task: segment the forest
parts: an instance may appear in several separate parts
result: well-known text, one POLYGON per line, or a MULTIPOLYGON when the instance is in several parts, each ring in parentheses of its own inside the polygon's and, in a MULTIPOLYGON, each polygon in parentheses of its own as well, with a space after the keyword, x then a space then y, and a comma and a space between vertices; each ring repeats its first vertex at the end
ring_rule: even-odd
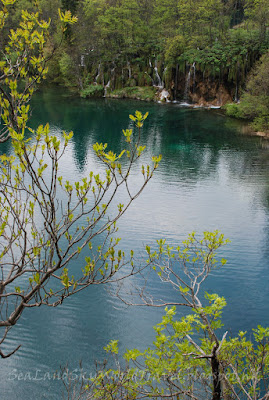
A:
MULTIPOLYGON (((269 36, 268 32, 269 6, 268 0, 102 0, 41 0, 38 4, 44 19, 51 19, 50 38, 47 48, 47 54, 54 53, 49 65, 47 82, 60 84, 79 92, 82 97, 127 97, 145 100, 179 100, 203 106, 220 106, 240 100, 240 105, 227 106, 228 115, 254 120, 253 128, 257 130, 268 130, 268 95, 269 91, 268 64, 268 54, 269 36), (78 17, 79 23, 67 29, 61 44, 61 51, 54 51, 60 46, 61 28, 57 18, 59 9, 68 10, 78 17)), ((19 0, 10 15, 6 31, 18 23, 21 9, 34 10, 36 2, 25 0, 19 0)))

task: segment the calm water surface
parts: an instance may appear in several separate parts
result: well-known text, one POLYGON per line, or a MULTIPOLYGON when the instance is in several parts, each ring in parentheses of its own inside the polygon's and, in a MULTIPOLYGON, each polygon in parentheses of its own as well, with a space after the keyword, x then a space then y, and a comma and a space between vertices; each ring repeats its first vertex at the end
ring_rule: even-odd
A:
MULTIPOLYGON (((56 90, 46 90, 36 96, 33 106, 33 116, 32 125, 49 122, 53 132, 60 136, 62 130, 73 130, 75 134, 64 161, 63 174, 71 180, 82 178, 91 170, 100 170, 100 165, 93 155, 92 146, 96 141, 105 141, 114 149, 118 151, 122 148, 121 129, 128 127, 128 115, 138 109, 144 112, 149 111, 150 115, 143 131, 143 141, 147 146, 146 158, 161 153, 163 160, 152 181, 124 216, 119 224, 122 249, 134 249, 138 256, 146 243, 153 243, 155 239, 165 238, 175 246, 193 230, 200 234, 205 230, 219 229, 232 241, 221 253, 228 261, 225 268, 218 270, 206 281, 204 289, 225 296, 228 302, 224 315, 225 328, 235 335, 238 330, 249 330, 258 324, 269 325, 269 143, 259 138, 243 136, 240 132, 240 124, 221 115, 219 111, 194 110, 181 107, 175 104, 163 105, 129 101, 100 100, 96 101, 68 98, 56 90)), ((85 372, 90 375, 94 370, 94 360, 104 360, 105 355, 103 349, 110 339, 119 339, 120 349, 135 347, 142 349, 148 346, 154 338, 152 326, 160 321, 163 310, 128 308, 107 293, 106 287, 90 287, 89 289, 68 300, 60 307, 54 310, 45 307, 25 312, 9 337, 8 344, 11 348, 22 342, 22 349, 9 359, 0 361, 0 398, 6 400, 20 400, 60 399, 62 387, 59 381, 52 379, 53 373, 68 362, 69 369, 75 371, 82 359, 85 372)), ((171 301, 177 299, 177 293, 154 279, 150 283, 152 291, 171 301)), ((137 178, 137 169, 132 177, 135 186, 137 178)))

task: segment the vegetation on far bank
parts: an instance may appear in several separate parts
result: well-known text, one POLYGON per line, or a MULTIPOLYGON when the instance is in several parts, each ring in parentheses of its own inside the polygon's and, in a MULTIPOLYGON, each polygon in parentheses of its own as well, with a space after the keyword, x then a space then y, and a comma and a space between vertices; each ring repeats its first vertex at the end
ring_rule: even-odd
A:
MULTIPOLYGON (((165 87, 169 92, 172 100, 176 99, 196 102, 202 95, 205 102, 210 102, 214 94, 219 97, 219 89, 224 87, 227 92, 224 102, 240 99, 240 105, 227 107, 228 115, 243 118, 251 118, 254 129, 268 129, 268 94, 255 94, 247 82, 251 79, 253 67, 257 69, 257 76, 263 76, 263 71, 255 66, 261 56, 268 52, 269 44, 268 22, 269 18, 269 0, 140 0, 40 0, 36 3, 45 20, 51 18, 50 37, 46 44, 46 51, 48 55, 53 51, 53 57, 49 57, 47 81, 78 89, 82 97, 101 96, 139 98, 147 100, 153 99, 154 86, 165 87), (58 8, 70 11, 78 17, 79 23, 66 29, 60 51, 56 51, 62 34, 61 26, 57 18, 58 8), (210 94, 205 91, 212 89, 210 94), (254 103, 251 96, 255 97, 254 103)), ((4 47, 8 40, 9 27, 16 27, 19 21, 21 10, 35 11, 35 3, 28 0, 17 0, 16 6, 12 6, 0 43, 4 47)))
POLYGON ((227 104, 226 109, 227 115, 252 121, 251 127, 256 131, 269 131, 269 51, 264 55, 263 55, 250 74, 246 85, 246 89, 243 93, 239 103, 237 104, 227 104))
POLYGON ((136 86, 134 87, 126 87, 119 89, 112 90, 108 87, 104 87, 101 85, 96 85, 90 84, 86 88, 81 90, 80 94, 82 98, 98 97, 115 98, 122 99, 126 98, 147 101, 152 101, 156 100, 156 88, 151 86, 151 87, 147 86, 141 87, 136 86))

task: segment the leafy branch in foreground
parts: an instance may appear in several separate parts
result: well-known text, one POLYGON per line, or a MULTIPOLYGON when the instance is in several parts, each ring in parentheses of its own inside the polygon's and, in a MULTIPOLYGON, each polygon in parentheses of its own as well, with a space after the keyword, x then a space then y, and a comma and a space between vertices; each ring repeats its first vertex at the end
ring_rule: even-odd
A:
MULTIPOLYGON (((0 57, 0 106, 3 128, 0 133, 0 143, 11 139, 12 145, 11 155, 1 155, 0 161, 0 357, 6 358, 15 352, 20 346, 6 353, 2 350, 9 331, 18 321, 24 309, 46 305, 54 307, 62 303, 64 299, 91 285, 109 282, 137 273, 139 269, 134 266, 132 252, 127 260, 124 253, 118 247, 120 239, 116 237, 117 228, 115 224, 148 183, 162 157, 153 157, 151 165, 142 166, 140 185, 135 188, 129 183, 130 175, 134 165, 144 152, 145 147, 141 145, 141 130, 148 114, 143 115, 138 111, 130 117, 137 129, 137 133, 130 129, 123 131, 127 147, 119 154, 106 150, 108 145, 96 143, 93 150, 104 168, 103 173, 90 171, 81 181, 71 182, 60 175, 61 163, 73 133, 63 133, 61 138, 50 134, 49 125, 39 126, 35 131, 28 126, 30 111, 29 102, 36 86, 46 76, 47 68, 46 47, 50 22, 42 21, 38 13, 22 11, 21 21, 17 29, 11 29, 0 57), (119 190, 125 193, 126 204, 117 204, 116 196, 119 190), (78 257, 83 252, 84 258, 78 263, 79 267, 70 269, 70 262, 78 257), (128 261, 130 265, 122 275, 116 275, 128 261), (92 241, 99 236, 99 244, 97 248, 92 241)), ((6 31, 6 23, 8 16, 8 6, 13 5, 16 0, 1 0, 0 21, 0 32, 6 31)), ((77 19, 69 11, 59 12, 63 35, 69 25, 75 23, 77 19)))
POLYGON ((134 116, 130 116, 138 128, 138 135, 134 138, 133 129, 123 131, 127 144, 126 148, 119 154, 106 150, 107 145, 97 143, 93 146, 96 154, 105 167, 104 174, 91 172, 81 181, 73 182, 64 179, 59 172, 62 159, 73 133, 63 133, 63 141, 49 133, 49 125, 39 127, 30 139, 25 140, 22 134, 12 133, 14 155, 0 157, 0 226, 1 230, 0 255, 0 271, 1 275, 0 288, 0 325, 4 330, 0 344, 2 345, 10 328, 17 323, 24 309, 42 305, 55 306, 62 303, 65 298, 78 292, 92 284, 100 284, 119 279, 137 273, 139 269, 134 266, 132 252, 127 260, 130 266, 120 277, 115 274, 127 264, 124 252, 117 249, 120 239, 114 235, 117 231, 116 222, 141 192, 152 177, 161 157, 153 157, 153 165, 142 166, 140 186, 133 189, 129 182, 130 173, 135 163, 142 155, 145 149, 140 144, 141 129, 147 116, 137 111, 134 116), (72 259, 76 259, 83 250, 87 253, 84 264, 70 271, 68 266, 72 259), (116 205, 115 198, 120 188, 126 192, 126 203, 116 205), (101 244, 96 248, 91 244, 96 235, 100 237, 101 244))
MULTIPOLYGON (((2 118, 4 125, 0 132, 0 142, 4 142, 14 135, 19 134, 24 135, 29 115, 29 102, 37 85, 46 77, 48 71, 47 64, 48 60, 53 56, 55 49, 49 54, 46 48, 48 41, 48 32, 50 25, 50 21, 41 20, 39 12, 29 12, 22 9, 21 20, 17 29, 10 29, 7 42, 1 51, 0 58, 0 123, 2 118)), ((8 10, 8 6, 13 5, 17 0, 1 0, 2 4, 2 8, 0 11, 0 34, 4 34, 5 24, 9 14, 8 10)), ((72 16, 70 12, 63 13, 59 11, 60 22, 63 35, 68 25, 76 23, 77 18, 72 16)))
MULTIPOLYGON (((176 306, 166 307, 162 321, 155 327, 156 337, 152 347, 143 351, 136 349, 128 350, 123 356, 124 360, 120 360, 117 340, 112 340, 105 349, 115 360, 117 369, 109 368, 107 362, 98 366, 96 377, 84 382, 85 386, 81 393, 88 400, 131 399, 211 399, 215 400, 228 399, 269 400, 269 328, 258 327, 254 329, 249 340, 246 332, 239 332, 236 337, 228 337, 228 332, 224 331, 221 319, 222 311, 226 304, 225 299, 214 293, 205 293, 203 301, 200 294, 201 285, 213 269, 220 264, 224 265, 226 260, 217 258, 217 250, 227 243, 222 234, 216 232, 205 232, 202 240, 198 240, 193 232, 176 250, 166 245, 164 240, 158 241, 159 249, 153 253, 147 245, 146 251, 149 257, 148 261, 163 281, 171 284, 178 292, 182 300, 173 303, 193 309, 190 314, 177 319, 176 306)), ((161 305, 146 297, 141 294, 144 305, 161 305)))

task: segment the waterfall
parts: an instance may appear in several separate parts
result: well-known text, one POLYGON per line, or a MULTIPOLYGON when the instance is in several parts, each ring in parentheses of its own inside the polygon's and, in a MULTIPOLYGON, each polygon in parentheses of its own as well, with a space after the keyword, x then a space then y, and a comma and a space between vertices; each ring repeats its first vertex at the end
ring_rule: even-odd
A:
POLYGON ((167 67, 165 67, 163 71, 163 75, 162 76, 163 78, 162 83, 162 87, 165 87, 165 74, 167 70, 167 67))
MULTIPOLYGON (((115 88, 115 63, 112 69, 111 67, 111 74, 112 86, 112 90, 116 89, 115 88)), ((110 80, 109 83, 110 85, 110 80)))
POLYGON ((104 92, 104 96, 102 97, 106 98, 107 92, 107 90, 110 86, 110 79, 106 85, 105 84, 104 92))
POLYGON ((186 79, 184 91, 184 95, 183 99, 186 103, 188 101, 189 97, 190 82, 191 74, 191 68, 190 68, 188 73, 186 77, 186 79))
POLYGON ((174 94, 174 100, 176 100, 177 94, 178 78, 179 63, 178 65, 177 63, 176 68, 176 74, 175 79, 174 94))
POLYGON ((81 55, 80 65, 81 67, 85 67, 85 55, 81 55))
POLYGON ((150 57, 149 60, 149 67, 152 68, 152 65, 150 57))
POLYGON ((105 86, 105 82, 103 82, 104 90, 105 88, 104 97, 106 97, 107 89, 107 88, 112 87, 112 90, 114 89, 115 71, 116 66, 114 61, 112 62, 113 66, 114 67, 110 68, 110 73, 108 78, 108 82, 105 86), (111 85, 112 83, 112 86, 111 85))
POLYGON ((196 72, 195 63, 194 61, 192 68, 193 66, 193 93, 195 93, 195 86, 196 72))
POLYGON ((163 89, 160 94, 160 100, 161 102, 165 101, 166 102, 170 102, 170 96, 169 92, 165 89, 163 89))
POLYGON ((132 73, 131 72, 131 68, 130 63, 128 60, 127 64, 129 75, 129 79, 131 79, 132 73))
POLYGON ((236 80, 236 87, 234 100, 237 104, 238 102, 238 80, 236 80))
POLYGON ((192 65, 191 67, 190 65, 189 71, 186 77, 186 79, 184 91, 184 95, 183 100, 186 102, 188 102, 189 98, 190 87, 191 77, 192 69, 193 71, 193 86, 192 90, 194 93, 195 89, 195 72, 196 74, 195 65, 195 61, 192 65))
POLYGON ((154 80, 155 84, 154 86, 162 88, 163 87, 163 83, 158 73, 157 62, 155 59, 155 66, 154 68, 156 81, 155 82, 154 80))
POLYGON ((236 80, 236 85, 235 96, 234 101, 237 102, 238 102, 239 99, 238 98, 239 83, 240 81, 240 64, 241 63, 237 62, 236 80))
POLYGON ((94 84, 98 84, 98 79, 100 75, 101 69, 101 63, 99 63, 98 68, 97 75, 96 75, 94 84))

